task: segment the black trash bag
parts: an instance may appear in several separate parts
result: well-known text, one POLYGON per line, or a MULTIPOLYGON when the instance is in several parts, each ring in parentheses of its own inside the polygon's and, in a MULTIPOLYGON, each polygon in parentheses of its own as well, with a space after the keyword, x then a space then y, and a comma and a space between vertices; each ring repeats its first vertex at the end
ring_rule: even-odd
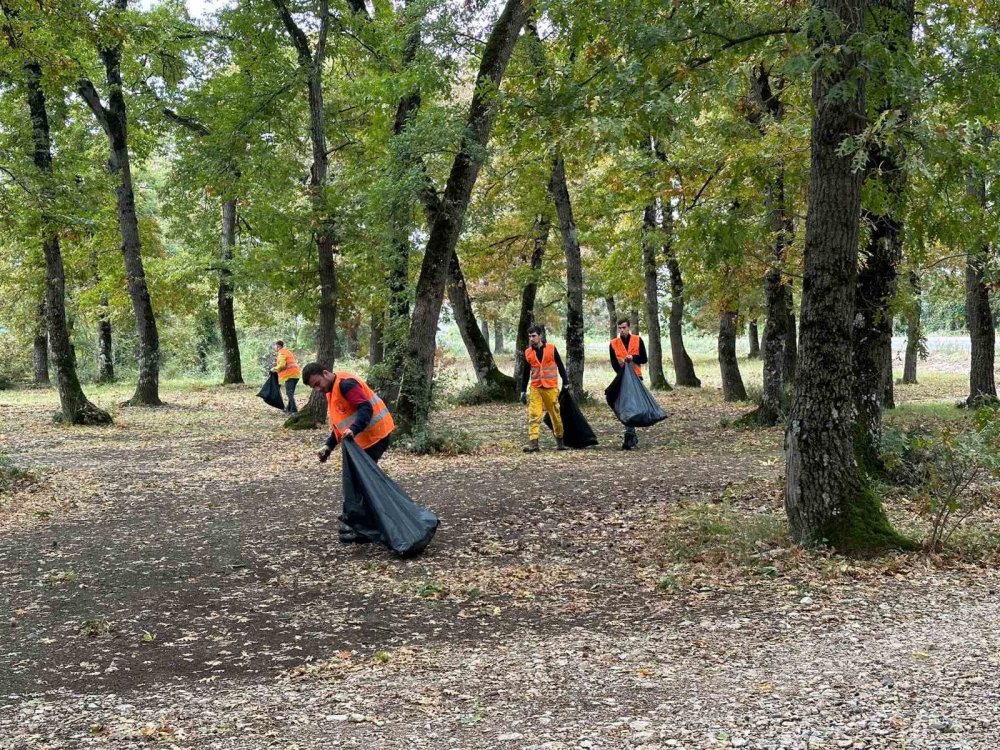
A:
MULTIPOLYGON (((560 414, 563 423, 564 431, 563 441, 565 446, 569 448, 579 449, 599 445, 595 434, 568 389, 563 387, 558 398, 560 414)), ((552 424, 550 416, 546 413, 543 422, 552 430, 552 424)))
POLYGON ((433 512, 417 504, 406 495, 352 439, 342 440, 343 496, 343 522, 359 535, 401 556, 411 556, 421 553, 434 536, 440 520, 433 512))
POLYGON ((281 394, 281 390, 276 372, 271 372, 269 377, 260 390, 257 395, 267 404, 283 411, 285 406, 281 394))
POLYGON ((627 362, 605 391, 606 400, 622 424, 634 427, 646 427, 651 426, 667 418, 667 415, 627 362))

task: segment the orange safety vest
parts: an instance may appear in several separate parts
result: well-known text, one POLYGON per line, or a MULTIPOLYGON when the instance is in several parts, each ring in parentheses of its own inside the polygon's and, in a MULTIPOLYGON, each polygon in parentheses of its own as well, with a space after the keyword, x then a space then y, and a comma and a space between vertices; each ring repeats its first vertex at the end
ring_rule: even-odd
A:
POLYGON ((282 383, 291 378, 296 378, 300 377, 301 372, 294 355, 288 348, 280 348, 277 353, 277 357, 279 360, 284 356, 284 366, 277 371, 279 377, 279 381, 282 383))
POLYGON ((542 358, 540 362, 534 349, 530 345, 525 351, 525 359, 530 369, 530 385, 534 388, 558 388, 558 369, 555 359, 555 344, 546 344, 543 348, 542 358))
POLYGON ((372 406, 372 417, 367 427, 359 434, 355 435, 355 442, 363 449, 367 449, 389 435, 395 427, 393 419, 384 401, 358 376, 349 372, 334 372, 335 380, 331 391, 326 395, 329 421, 333 432, 339 441, 344 430, 348 429, 355 421, 356 409, 342 394, 339 387, 342 379, 354 379, 372 406))
MULTIPOLYGON (((640 339, 638 335, 631 334, 627 351, 623 343, 620 336, 616 336, 611 342, 612 347, 620 365, 624 364, 627 356, 637 357, 640 352, 640 339)), ((633 363, 633 369, 638 377, 642 379, 642 370, 640 366, 633 363)))

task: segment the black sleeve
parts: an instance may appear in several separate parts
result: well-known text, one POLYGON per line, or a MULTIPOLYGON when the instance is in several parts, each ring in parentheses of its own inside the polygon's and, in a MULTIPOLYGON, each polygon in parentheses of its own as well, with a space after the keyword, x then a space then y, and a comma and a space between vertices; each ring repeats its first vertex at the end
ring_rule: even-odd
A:
POLYGON ((646 364, 648 362, 648 358, 644 341, 640 338, 640 344, 638 356, 633 358, 634 363, 640 365, 646 364))
POLYGON ((620 373, 621 368, 616 355, 613 345, 609 345, 610 362, 613 369, 616 374, 620 373))
POLYGON ((520 386, 520 392, 526 392, 528 384, 530 372, 530 369, 522 352, 520 356, 524 362, 522 370, 520 386))
MULTIPOLYGON (((373 408, 370 402, 367 401, 357 406, 354 421, 349 428, 355 435, 359 434, 368 427, 373 415, 373 408)), ((340 386, 341 394, 348 399, 348 394, 358 386, 357 380, 348 378, 340 381, 340 386)))
POLYGON ((326 447, 331 451, 335 448, 338 443, 335 433, 331 430, 325 442, 326 447))
POLYGON ((554 357, 563 386, 566 386, 569 382, 568 375, 560 355, 556 348, 554 351, 554 357))

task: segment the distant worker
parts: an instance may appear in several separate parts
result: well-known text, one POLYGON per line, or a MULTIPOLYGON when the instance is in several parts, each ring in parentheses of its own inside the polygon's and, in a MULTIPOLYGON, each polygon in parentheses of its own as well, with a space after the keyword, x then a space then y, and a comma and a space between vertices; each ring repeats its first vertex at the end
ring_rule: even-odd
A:
POLYGON ((539 452, 539 434, 544 415, 547 412, 551 420, 554 435, 556 439, 556 450, 564 451, 563 426, 558 402, 560 377, 565 388, 568 381, 568 376, 560 356, 554 344, 542 342, 542 329, 534 325, 528 328, 528 337, 529 345, 524 354, 526 366, 523 370, 520 386, 521 392, 521 403, 528 405, 528 431, 529 443, 523 450, 528 453, 539 452))
POLYGON ((284 411, 289 414, 294 414, 298 411, 294 396, 295 390, 300 378, 300 369, 293 353, 287 348, 282 340, 277 340, 274 345, 276 356, 276 362, 271 371, 278 374, 279 385, 283 384, 286 390, 287 404, 284 411))
MULTIPOLYGON (((384 401, 358 376, 349 372, 331 372, 319 363, 308 363, 302 371, 303 380, 308 387, 326 396, 327 412, 331 429, 324 448, 318 452, 319 461, 325 463, 340 440, 353 440, 370 457, 377 463, 390 445, 390 436, 395 426, 393 419, 384 401)), ((338 538, 342 543, 363 542, 368 540, 347 527, 342 520, 338 538)))
MULTIPOLYGON (((629 318, 622 318, 617 322, 618 336, 611 341, 609 348, 610 362, 616 374, 620 373, 623 366, 631 365, 636 375, 641 379, 643 378, 641 365, 649 362, 644 342, 637 334, 633 335, 631 331, 629 318)), ((638 439, 635 426, 626 426, 621 450, 631 450, 639 446, 638 439)))

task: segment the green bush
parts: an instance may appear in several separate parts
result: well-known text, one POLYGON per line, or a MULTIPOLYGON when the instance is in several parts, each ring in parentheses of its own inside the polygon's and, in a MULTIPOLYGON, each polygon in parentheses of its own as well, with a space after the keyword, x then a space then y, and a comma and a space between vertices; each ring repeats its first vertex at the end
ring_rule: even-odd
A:
POLYGON ((461 406, 477 406, 505 400, 503 392, 500 386, 491 382, 478 382, 462 389, 450 399, 453 404, 461 406))
POLYGON ((428 426, 406 436, 400 441, 400 447, 409 452, 420 455, 459 455, 473 453, 479 445, 474 437, 467 431, 445 425, 437 427, 428 426))

